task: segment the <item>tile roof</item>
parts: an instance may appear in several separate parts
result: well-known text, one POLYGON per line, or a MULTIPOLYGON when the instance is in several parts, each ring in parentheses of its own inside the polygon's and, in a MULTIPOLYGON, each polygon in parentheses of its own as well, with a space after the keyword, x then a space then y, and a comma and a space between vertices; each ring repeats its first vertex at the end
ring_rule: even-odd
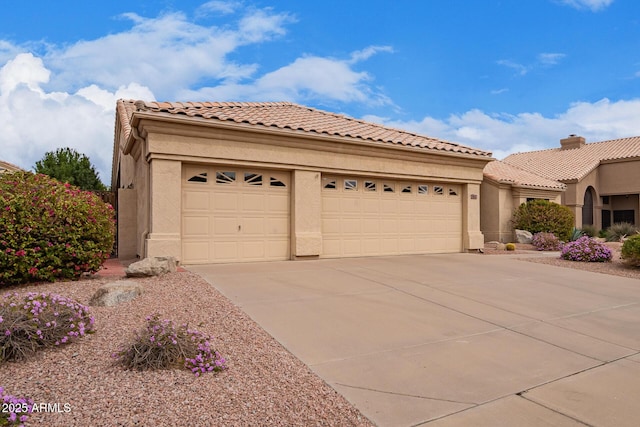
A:
POLYGON ((478 149, 373 123, 288 102, 150 102, 127 100, 118 100, 117 113, 126 132, 130 132, 130 119, 136 111, 171 114, 204 119, 242 123, 268 128, 298 131, 320 135, 327 135, 403 146, 436 151, 490 158, 492 153, 478 149), (125 122, 124 117, 129 117, 125 122))
POLYGON ((8 162, 0 160, 0 173, 6 172, 17 171, 22 171, 23 169, 18 166, 8 162))
POLYGON ((517 167, 498 160, 490 162, 486 165, 483 172, 484 176, 500 183, 510 184, 517 187, 522 187, 544 189, 548 189, 562 191, 566 190, 566 185, 557 181, 549 179, 528 171, 523 170, 517 167))
POLYGON ((545 150, 513 154, 503 159, 503 162, 554 180, 563 181, 580 180, 597 167, 602 161, 635 158, 640 158, 640 136, 585 144, 581 148, 567 149, 556 148, 545 150))

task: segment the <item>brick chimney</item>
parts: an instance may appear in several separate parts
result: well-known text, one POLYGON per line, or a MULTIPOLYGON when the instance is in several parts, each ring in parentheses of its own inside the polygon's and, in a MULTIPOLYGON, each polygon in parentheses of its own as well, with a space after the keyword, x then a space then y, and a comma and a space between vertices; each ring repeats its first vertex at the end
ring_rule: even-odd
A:
POLYGON ((580 148, 585 145, 585 138, 574 134, 572 134, 568 137, 560 140, 561 148, 563 150, 580 148))

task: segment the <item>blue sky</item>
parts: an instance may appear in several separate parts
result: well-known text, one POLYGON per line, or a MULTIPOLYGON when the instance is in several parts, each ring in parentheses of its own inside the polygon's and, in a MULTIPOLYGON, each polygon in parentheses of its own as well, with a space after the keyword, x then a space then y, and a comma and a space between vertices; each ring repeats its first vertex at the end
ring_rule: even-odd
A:
POLYGON ((186 1, 158 0, 92 2, 71 0, 58 2, 20 2, 5 6, 0 17, 0 158, 28 169, 48 151, 68 145, 90 156, 105 183, 110 179, 115 101, 119 98, 171 101, 290 101, 489 150, 499 159, 512 152, 555 147, 570 133, 584 135, 588 142, 640 135, 640 3, 635 0, 540 0, 314 1, 186 1))

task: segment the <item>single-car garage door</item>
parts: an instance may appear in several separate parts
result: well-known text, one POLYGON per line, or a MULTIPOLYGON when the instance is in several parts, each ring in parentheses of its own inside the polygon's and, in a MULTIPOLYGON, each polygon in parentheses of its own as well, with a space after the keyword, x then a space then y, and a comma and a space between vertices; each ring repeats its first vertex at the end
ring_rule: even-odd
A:
POLYGON ((462 206, 460 185, 439 183, 402 181, 368 178, 357 178, 334 176, 323 176, 322 185, 322 213, 323 257, 339 257, 458 252, 462 249, 462 206))
POLYGON ((289 227, 290 221, 290 175, 286 172, 254 169, 250 168, 242 169, 232 167, 185 165, 183 169, 182 214, 182 262, 186 264, 278 260, 289 259, 290 249, 289 227))

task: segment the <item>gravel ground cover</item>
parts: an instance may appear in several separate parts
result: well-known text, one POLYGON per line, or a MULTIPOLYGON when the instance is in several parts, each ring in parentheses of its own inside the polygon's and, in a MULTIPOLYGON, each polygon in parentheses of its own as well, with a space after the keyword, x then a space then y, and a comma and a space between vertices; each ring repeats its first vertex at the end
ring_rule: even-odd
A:
MULTIPOLYGON (((36 403, 49 403, 54 412, 31 413, 27 425, 66 426, 267 426, 373 426, 365 417, 221 294, 198 276, 189 272, 177 272, 155 278, 137 279, 144 289, 144 294, 133 301, 114 307, 90 307, 96 323, 96 333, 80 339, 68 346, 44 351, 26 362, 6 362, 0 365, 0 385, 11 395, 31 397, 36 403), (189 370, 125 371, 114 364, 111 355, 139 329, 145 325, 145 317, 155 312, 180 324, 188 322, 191 327, 215 337, 214 345, 227 360, 228 370, 195 377, 189 370)), ((100 277, 81 281, 38 284, 7 289, 1 292, 48 292, 61 294, 86 305, 97 288, 110 280, 100 277)))
POLYGON ((565 260, 560 258, 559 252, 553 252, 558 256, 539 256, 523 257, 522 255, 537 255, 541 254, 531 245, 525 244, 516 244, 516 251, 511 251, 497 250, 489 248, 484 249, 484 255, 520 255, 518 258, 525 261, 583 270, 631 278, 640 279, 640 268, 632 268, 625 265, 622 260, 620 254, 622 244, 617 242, 608 242, 604 244, 612 250, 613 254, 612 261, 603 263, 597 262, 580 262, 565 260))

